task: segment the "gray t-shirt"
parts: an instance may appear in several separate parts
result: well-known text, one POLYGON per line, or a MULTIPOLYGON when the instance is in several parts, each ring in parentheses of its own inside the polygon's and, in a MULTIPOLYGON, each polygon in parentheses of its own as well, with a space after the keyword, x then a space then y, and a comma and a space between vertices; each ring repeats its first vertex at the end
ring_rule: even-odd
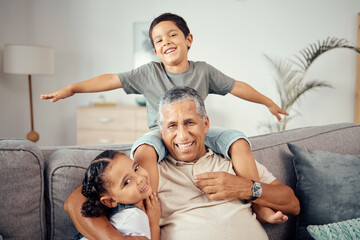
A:
POLYGON ((166 70, 162 63, 152 62, 141 66, 128 72, 120 73, 118 74, 124 90, 128 94, 143 94, 147 101, 147 107, 148 125, 151 130, 157 127, 158 107, 159 101, 166 91, 176 86, 186 86, 191 87, 198 91, 201 97, 205 100, 208 94, 214 94, 225 95, 231 91, 235 83, 234 79, 229 77, 210 65, 204 62, 197 62, 189 61, 190 65, 188 69, 181 73, 171 73, 166 70))

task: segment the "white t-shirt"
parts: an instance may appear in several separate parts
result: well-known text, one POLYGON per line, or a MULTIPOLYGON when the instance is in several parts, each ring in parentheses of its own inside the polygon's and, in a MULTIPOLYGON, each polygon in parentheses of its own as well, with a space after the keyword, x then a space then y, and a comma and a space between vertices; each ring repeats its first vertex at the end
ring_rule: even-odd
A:
MULTIPOLYGON (((110 223, 124 236, 143 236, 151 239, 150 225, 148 217, 145 212, 140 209, 136 207, 131 208, 123 209, 114 214, 110 219, 110 223)), ((85 240, 88 238, 83 237, 81 240, 85 240)))

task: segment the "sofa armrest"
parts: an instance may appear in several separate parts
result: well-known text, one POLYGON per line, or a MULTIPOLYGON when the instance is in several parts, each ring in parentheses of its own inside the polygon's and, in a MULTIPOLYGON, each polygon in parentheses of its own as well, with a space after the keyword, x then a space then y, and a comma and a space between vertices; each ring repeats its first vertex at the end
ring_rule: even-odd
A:
POLYGON ((40 149, 32 142, 25 140, 20 140, 0 139, 0 190, 1 194, 0 209, 0 234, 5 239, 45 239, 46 235, 45 213, 44 192, 44 182, 43 178, 44 162, 40 149))

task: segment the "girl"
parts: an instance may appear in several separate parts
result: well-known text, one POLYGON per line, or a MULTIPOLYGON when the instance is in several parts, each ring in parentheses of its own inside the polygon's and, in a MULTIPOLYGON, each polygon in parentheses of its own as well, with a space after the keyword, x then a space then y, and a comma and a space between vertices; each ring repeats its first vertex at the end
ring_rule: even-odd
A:
MULTIPOLYGON (((103 152, 94 159, 86 171, 83 181, 81 193, 88 199, 82 206, 81 212, 84 217, 98 217, 102 215, 108 216, 112 225, 124 236, 143 236, 153 240, 159 240, 160 236, 160 230, 159 223, 161 214, 160 203, 155 193, 152 193, 152 189, 149 182, 149 175, 147 171, 125 155, 116 151, 108 150, 103 152)), ((79 233, 72 238, 79 239, 85 240, 86 238, 79 233)))

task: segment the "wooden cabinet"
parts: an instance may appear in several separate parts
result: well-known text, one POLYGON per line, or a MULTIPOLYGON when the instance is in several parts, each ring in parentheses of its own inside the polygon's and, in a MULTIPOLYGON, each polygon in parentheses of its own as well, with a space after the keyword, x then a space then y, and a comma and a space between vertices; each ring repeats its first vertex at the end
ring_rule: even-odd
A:
POLYGON ((147 124, 147 120, 146 107, 134 106, 107 106, 103 107, 77 107, 77 144, 82 145, 116 144, 133 143, 139 137, 149 131, 147 124))

